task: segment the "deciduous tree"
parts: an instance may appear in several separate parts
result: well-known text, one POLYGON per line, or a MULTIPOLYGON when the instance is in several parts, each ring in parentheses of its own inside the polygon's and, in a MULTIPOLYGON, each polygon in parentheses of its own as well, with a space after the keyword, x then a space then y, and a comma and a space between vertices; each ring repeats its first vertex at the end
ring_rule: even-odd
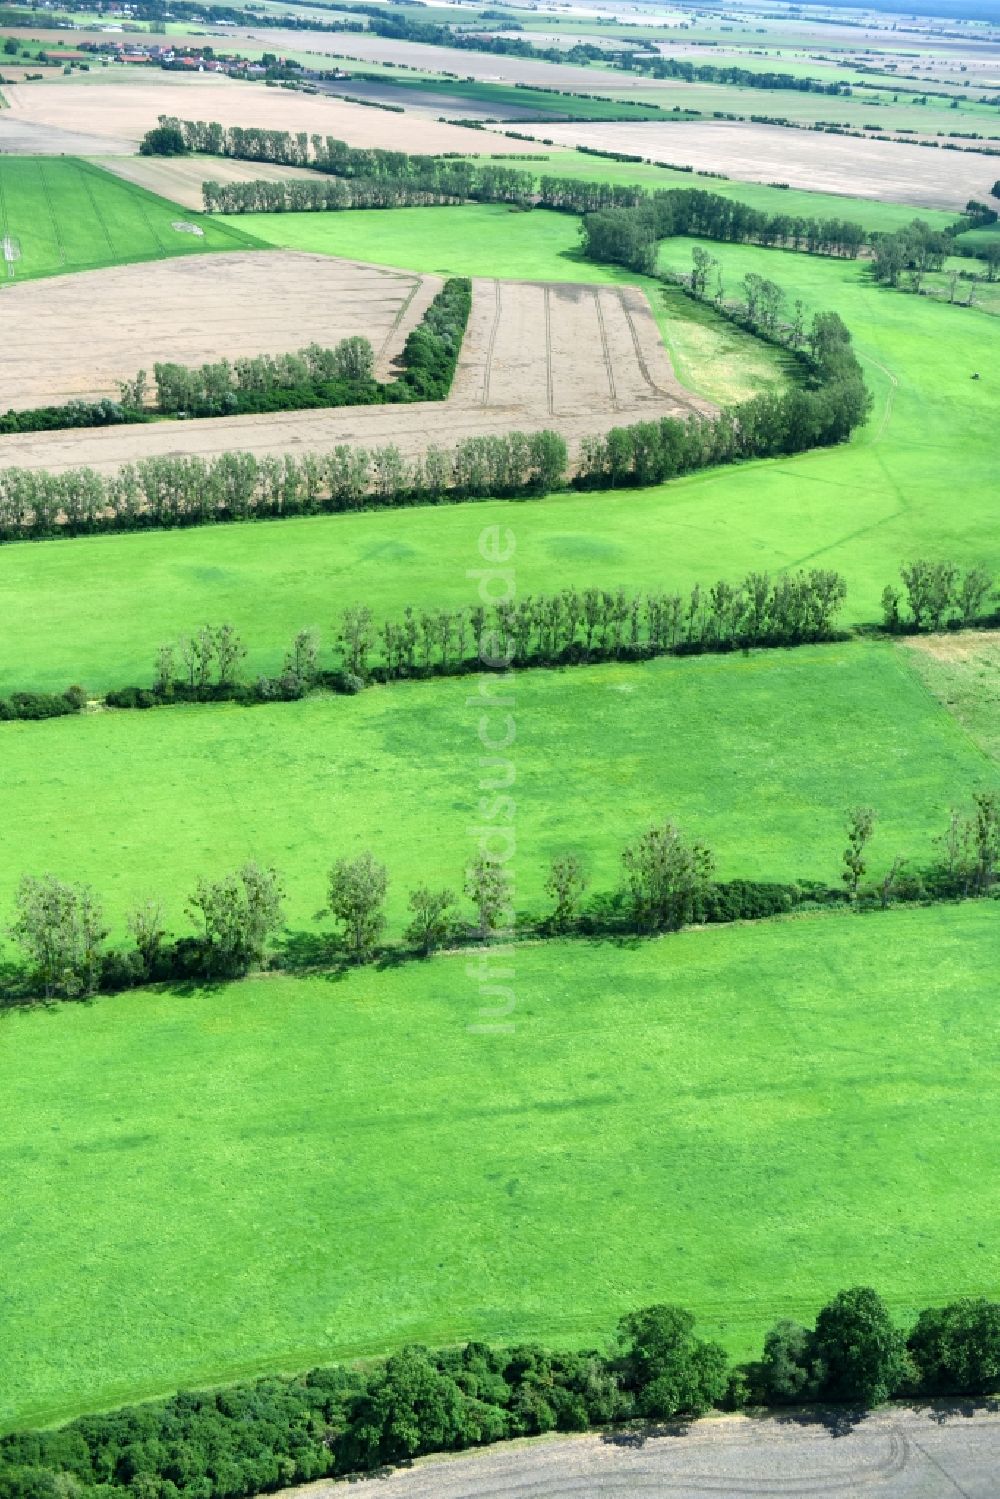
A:
POLYGON ((45 997, 81 998, 95 993, 100 975, 103 943, 107 935, 100 904, 90 886, 66 884, 50 874, 38 878, 26 876, 20 881, 15 898, 15 918, 9 934, 25 954, 45 997))
POLYGON ((336 921, 340 923, 348 951, 357 961, 364 961, 372 955, 385 924, 384 906, 388 885, 388 872, 385 866, 378 862, 370 851, 366 850, 353 860, 341 858, 334 863, 329 874, 329 906, 336 921))

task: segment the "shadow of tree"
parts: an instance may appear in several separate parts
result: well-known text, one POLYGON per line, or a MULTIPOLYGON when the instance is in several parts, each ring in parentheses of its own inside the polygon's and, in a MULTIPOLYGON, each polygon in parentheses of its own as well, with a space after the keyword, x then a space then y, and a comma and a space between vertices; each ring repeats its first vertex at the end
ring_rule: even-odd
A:
POLYGON ((802 1427, 821 1427, 834 1437, 847 1436, 874 1413, 870 1408, 827 1404, 817 1404, 812 1406, 790 1407, 764 1407, 747 1409, 745 1413, 750 1419, 762 1421, 767 1420, 779 1425, 794 1425, 802 1427))

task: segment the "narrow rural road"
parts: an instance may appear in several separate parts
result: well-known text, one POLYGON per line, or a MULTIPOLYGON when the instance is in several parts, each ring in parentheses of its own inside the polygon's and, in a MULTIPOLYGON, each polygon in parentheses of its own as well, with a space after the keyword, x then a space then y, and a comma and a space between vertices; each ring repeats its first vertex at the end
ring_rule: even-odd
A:
MULTIPOLYGON (((879 1499, 995 1499, 1000 1495, 1000 1406, 984 1408, 952 1402, 919 1411, 895 1409, 854 1422, 839 1416, 826 1421, 800 1415, 759 1419, 734 1416, 701 1422, 689 1429, 645 1437, 561 1437, 501 1446, 479 1452, 425 1460, 385 1476, 353 1481, 355 1487, 380 1499, 598 1499, 602 1496, 642 1495, 652 1499, 698 1499, 709 1494, 724 1499, 765 1499, 771 1496, 843 1496, 857 1494, 879 1499)), ((317 1483, 295 1491, 303 1499, 335 1499, 344 1492, 341 1484, 317 1483)))

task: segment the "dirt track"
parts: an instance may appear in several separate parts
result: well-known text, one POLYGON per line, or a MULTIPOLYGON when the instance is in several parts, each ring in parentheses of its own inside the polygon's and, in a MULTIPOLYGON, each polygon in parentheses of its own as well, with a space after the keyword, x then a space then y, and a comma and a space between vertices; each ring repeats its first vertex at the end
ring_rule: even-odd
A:
POLYGON ((327 346, 356 333, 370 338, 383 376, 442 283, 441 279, 298 252, 239 252, 186 257, 21 283, 0 290, 4 350, 0 368, 0 409, 57 404, 73 398, 117 397, 119 379, 133 377, 141 366, 151 375, 155 361, 172 361, 189 365, 252 354, 290 352, 314 341, 327 346), (72 326, 81 336, 65 337, 72 326))
POLYGON ((19 131, 26 141, 37 137, 38 145, 22 144, 20 150, 63 151, 71 148, 54 143, 64 131, 89 142, 80 154, 130 154, 161 114, 237 125, 330 135, 360 147, 403 149, 413 153, 440 154, 450 152, 474 154, 487 148, 502 153, 524 151, 524 143, 502 139, 496 142, 463 128, 412 115, 401 115, 348 103, 332 96, 303 94, 208 74, 191 77, 157 70, 151 74, 117 76, 109 81, 96 74, 37 84, 4 87, 11 107, 0 116, 0 130, 19 131))
POLYGON ((422 453, 431 443, 449 447, 466 436, 550 427, 560 430, 570 443, 615 425, 668 414, 711 413, 714 407, 686 391, 676 379, 645 296, 637 288, 552 285, 475 281, 473 310, 450 400, 409 406, 359 407, 165 423, 151 426, 79 430, 0 437, 0 465, 61 470, 83 464, 108 472, 144 456, 212 454, 237 449, 259 454, 329 450, 337 444, 380 445, 395 443, 407 457, 422 453))
POLYGON ((549 123, 519 127, 537 139, 544 137, 563 147, 579 145, 620 152, 702 170, 721 171, 736 179, 765 182, 779 180, 797 188, 952 210, 962 209, 970 198, 987 201, 1000 167, 1000 158, 971 153, 926 148, 774 126, 707 121, 668 123, 549 123))
MULTIPOLYGON (((751 1499, 776 1499, 781 1496, 854 1499, 862 1492, 876 1499, 996 1499, 1000 1466, 1000 1414, 956 1405, 933 1411, 888 1410, 854 1425, 845 1417, 787 1416, 758 1419, 731 1417, 703 1421, 686 1430, 646 1439, 567 1437, 499 1446, 482 1452, 420 1461, 413 1468, 359 1483, 351 1491, 393 1499, 599 1499, 603 1496, 645 1495, 650 1499, 751 1499)), ((320 1482, 290 1491, 287 1499, 335 1499, 343 1487, 320 1482)))

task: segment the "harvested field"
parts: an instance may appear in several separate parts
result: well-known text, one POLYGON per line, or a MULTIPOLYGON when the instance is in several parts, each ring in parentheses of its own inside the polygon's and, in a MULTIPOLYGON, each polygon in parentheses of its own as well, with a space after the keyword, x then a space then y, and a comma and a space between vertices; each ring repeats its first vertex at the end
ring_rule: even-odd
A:
POLYGON ((209 180, 224 184, 262 180, 279 181, 300 179, 315 180, 315 173, 303 168, 198 155, 186 158, 165 158, 134 156, 112 156, 95 159, 94 164, 129 182, 142 187, 193 211, 199 211, 203 208, 202 183, 209 180))
MULTIPOLYGON (((14 121, 48 131, 73 132, 90 141, 78 154, 129 154, 162 114, 217 121, 225 125, 255 125, 263 128, 332 135, 357 147, 397 149, 429 154, 452 152, 475 154, 483 149, 484 139, 463 128, 415 116, 404 116, 348 103, 334 97, 293 92, 207 74, 191 77, 159 71, 154 75, 130 76, 108 83, 96 75, 67 79, 47 85, 16 85, 7 90, 11 110, 4 112, 2 130, 14 121)), ((497 153, 524 151, 523 143, 501 139, 495 146, 497 153)), ((51 149, 54 155, 68 148, 56 144, 51 149)), ((30 149, 40 153, 45 147, 36 144, 30 149)))
POLYGON ((648 404, 705 408, 679 386, 644 293, 635 288, 537 283, 511 283, 475 281, 473 310, 451 400, 456 406, 542 413, 562 419, 586 412, 605 412, 609 424, 620 410, 634 411, 648 404))
MULTIPOLYGON (((13 107, 0 112, 0 154, 24 156, 55 156, 59 155, 84 156, 107 152, 124 154, 133 151, 132 141, 112 135, 82 132, 69 125, 61 127, 28 120, 16 114, 13 107)), ((7 85, 7 93, 13 97, 22 90, 7 85)))
POLYGON ((962 209, 970 198, 987 200, 997 175, 998 158, 975 153, 932 149, 780 127, 726 122, 630 123, 547 123, 523 127, 525 132, 563 146, 581 146, 638 155, 656 161, 713 171, 749 181, 772 182, 777 177, 797 188, 905 203, 920 207, 962 209))
POLYGON ((27 282, 3 290, 4 359, 0 365, 0 409, 57 404, 70 399, 117 395, 117 382, 161 360, 196 365, 217 358, 292 351, 314 341, 328 346, 359 332, 371 340, 382 376, 442 283, 441 279, 295 252, 237 252, 86 272, 49 281, 27 282), (67 340, 67 327, 85 329, 85 336, 67 340))
MULTIPOLYGON (((677 102, 677 84, 672 80, 659 81, 637 74, 632 78, 622 71, 611 72, 575 63, 554 63, 546 60, 502 55, 382 37, 371 33, 310 33, 269 28, 266 34, 268 48, 300 57, 332 57, 367 63, 394 63, 427 72, 508 84, 520 83, 554 89, 605 93, 611 83, 622 93, 632 88, 669 94, 671 103, 677 102)), ((227 28, 227 37, 245 40, 253 36, 259 43, 261 34, 239 28, 227 28)))
MULTIPOLYGON (((340 442, 364 445, 396 444, 407 457, 417 456, 432 444, 449 446, 468 436, 555 427, 572 443, 616 424, 651 417, 713 411, 711 404, 688 393, 677 381, 647 300, 638 288, 531 284, 481 280, 474 282, 473 309, 451 399, 408 406, 358 407, 164 423, 146 427, 90 429, 0 437, 0 465, 60 470, 84 464, 109 473, 144 456, 195 455, 210 457, 223 451, 244 450, 257 454, 329 450, 340 442)), ((275 258, 246 256, 266 274, 275 258)), ((431 295, 425 282, 406 315, 415 318, 417 298, 431 295)), ((206 269, 206 289, 218 285, 214 270, 206 269)), ((244 306, 242 292, 231 300, 235 309, 244 306)))

